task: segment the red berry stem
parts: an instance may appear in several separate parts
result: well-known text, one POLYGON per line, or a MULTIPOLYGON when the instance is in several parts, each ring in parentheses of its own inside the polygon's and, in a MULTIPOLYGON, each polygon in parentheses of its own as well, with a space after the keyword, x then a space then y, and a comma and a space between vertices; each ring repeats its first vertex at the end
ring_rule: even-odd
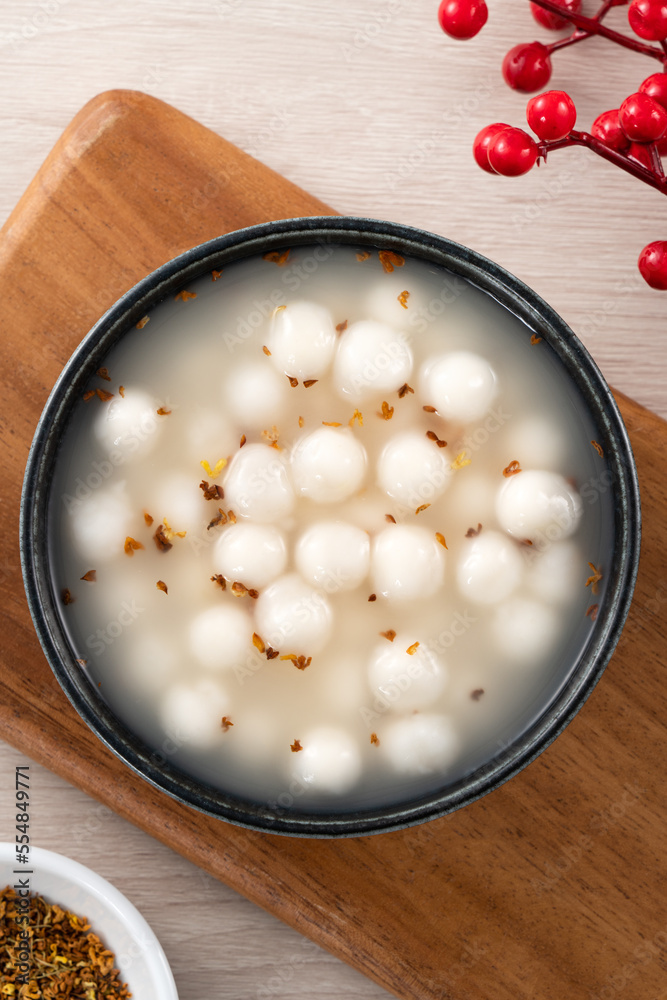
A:
POLYGON ((552 0, 533 0, 538 6, 554 14, 566 16, 568 21, 572 23, 577 30, 568 38, 546 45, 551 52, 568 44, 572 44, 592 35, 599 35, 617 43, 621 46, 657 59, 667 66, 667 49, 664 42, 659 47, 646 44, 634 38, 608 28, 601 22, 601 18, 608 10, 610 5, 604 4, 596 17, 590 18, 571 11, 564 12, 561 4, 552 0))
POLYGON ((606 160, 612 163, 667 195, 667 179, 662 168, 655 144, 651 144, 653 159, 658 162, 660 168, 654 171, 647 168, 626 154, 612 148, 589 133, 576 130, 572 130, 569 134, 562 139, 537 143, 539 155, 546 160, 548 152, 556 149, 574 145, 584 146, 592 150, 606 160))

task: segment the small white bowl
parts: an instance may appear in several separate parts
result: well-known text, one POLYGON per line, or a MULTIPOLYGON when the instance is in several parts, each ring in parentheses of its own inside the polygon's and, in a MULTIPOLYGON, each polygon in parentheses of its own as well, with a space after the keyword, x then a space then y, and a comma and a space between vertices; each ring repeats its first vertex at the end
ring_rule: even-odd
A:
POLYGON ((141 914, 114 886, 86 867, 66 857, 47 850, 31 847, 28 864, 16 863, 16 844, 0 843, 0 872, 2 886, 18 884, 19 879, 30 879, 29 890, 88 920, 92 930, 115 955, 114 967, 119 969, 121 981, 127 984, 135 1000, 178 1000, 178 994, 169 965, 157 938, 141 914))

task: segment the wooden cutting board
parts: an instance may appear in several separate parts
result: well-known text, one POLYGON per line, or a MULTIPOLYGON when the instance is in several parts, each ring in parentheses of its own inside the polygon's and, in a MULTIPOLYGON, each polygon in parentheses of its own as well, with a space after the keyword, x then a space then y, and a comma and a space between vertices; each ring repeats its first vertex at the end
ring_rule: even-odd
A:
POLYGON ((572 724, 538 760, 502 788, 456 814, 404 832, 343 841, 309 841, 248 832, 187 809, 146 784, 101 745, 70 706, 51 673, 34 634, 21 583, 17 537, 20 486, 31 437, 47 395, 69 354, 99 315, 138 279, 182 250, 221 233, 260 221, 335 212, 176 110, 140 93, 116 91, 94 98, 71 123, 5 225, 0 241, 1 433, 3 452, 0 486, 4 529, 0 561, 3 616, 0 673, 0 736, 330 950, 401 997, 476 1000, 656 1000, 667 997, 667 931, 664 776, 667 769, 665 674, 667 635, 666 423, 624 396, 619 399, 637 457, 644 505, 644 549, 633 609, 621 643, 598 688, 572 724))

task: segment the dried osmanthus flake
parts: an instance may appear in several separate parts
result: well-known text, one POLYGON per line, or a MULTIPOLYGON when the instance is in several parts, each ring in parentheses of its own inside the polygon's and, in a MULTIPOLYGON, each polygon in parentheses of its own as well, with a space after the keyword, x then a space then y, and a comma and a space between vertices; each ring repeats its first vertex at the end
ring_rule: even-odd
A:
POLYGON ((408 309, 407 301, 410 295, 410 292, 406 290, 402 291, 397 297, 398 301, 404 309, 408 309))
POLYGON ((223 487, 213 484, 210 485, 206 480, 202 480, 199 485, 199 487, 203 493, 203 498, 208 501, 211 500, 224 499, 224 491, 223 487))
POLYGON ((522 470, 520 464, 517 460, 513 460, 504 468, 502 473, 505 478, 508 478, 521 472, 522 470))
POLYGON ((378 746, 380 745, 380 741, 378 736, 374 731, 370 736, 370 741, 371 745, 378 746))
POLYGON ((0 940, 5 959, 0 980, 0 995, 11 1000, 105 1000, 125 1000, 131 996, 128 987, 120 979, 114 955, 91 929, 89 921, 34 893, 19 899, 13 888, 7 886, 0 894, 0 940), (28 982, 22 971, 22 955, 29 950, 30 978, 28 982))
POLYGON ((235 724, 227 716, 223 716, 221 720, 221 728, 223 732, 227 732, 235 724))
POLYGON ((431 506, 431 504, 429 503, 425 503, 421 505, 415 510, 415 515, 417 515, 431 506))
POLYGON ((87 402, 96 395, 94 388, 89 390, 85 391, 82 398, 84 402, 87 402))
POLYGON ((303 385, 306 389, 311 387, 319 381, 320 380, 312 378, 310 379, 304 380, 303 385))
POLYGON ((395 630, 391 629, 386 631, 380 632, 379 634, 386 639, 391 642, 393 642, 397 634, 395 630))
POLYGON ((452 470, 456 471, 462 469, 462 468, 471 464, 471 459, 465 450, 457 454, 450 466, 452 470))
POLYGON ((293 653, 280 656, 281 661, 291 661, 298 670, 305 670, 312 662, 312 657, 306 657, 303 655, 298 655, 293 653))
POLYGON ((589 607, 586 612, 586 616, 590 618, 593 623, 597 620, 599 608, 599 604, 595 603, 590 606, 589 607))
POLYGON ((322 421, 323 426, 335 427, 339 427, 343 425, 339 422, 337 422, 333 421, 333 422, 322 421))
POLYGON ((245 596, 248 594, 248 590, 245 585, 238 581, 234 581, 231 586, 231 593, 235 596, 245 596))
POLYGON ((366 261, 371 257, 371 253, 368 251, 361 251, 356 253, 356 257, 357 261, 362 262, 366 261))
POLYGON ((163 416, 165 415, 169 415, 172 413, 171 409, 170 409, 166 407, 161 407, 157 409, 157 415, 163 416))
POLYGON ((125 554, 129 556, 133 556, 135 551, 139 550, 144 549, 144 545, 140 542, 128 535, 125 540, 124 546, 124 550, 125 554))
POLYGON ((86 572, 80 579, 87 582, 96 582, 96 570, 93 569, 86 572))
POLYGON ((412 644, 406 649, 406 653, 411 656, 415 654, 416 651, 420 644, 418 640, 412 644))
POLYGON ((144 519, 146 526, 150 527, 153 523, 154 519, 149 513, 145 512, 144 511, 143 517, 144 515, 144 519))
POLYGON ((173 546, 172 542, 170 541, 165 532, 164 525, 160 524, 153 536, 156 546, 159 551, 165 552, 170 550, 173 546))
POLYGON ((87 659, 79 658, 77 658, 76 661, 78 663, 82 666, 86 666, 88 662, 87 659))
POLYGON ((114 394, 100 388, 96 388, 95 392, 97 396, 102 402, 107 402, 114 398, 114 394))
POLYGON ((184 302, 197 298, 197 293, 189 291, 184 289, 177 293, 174 297, 175 300, 180 300, 184 302))
POLYGON ((213 281, 215 281, 219 279, 222 274, 222 270, 212 270, 211 274, 212 280, 213 281))
POLYGON ((482 530, 482 524, 478 522, 477 528, 470 527, 466 532, 465 538, 470 538, 478 536, 482 530))
POLYGON ((404 398, 408 393, 414 394, 414 390, 408 383, 404 383, 398 390, 398 394, 399 398, 404 398))
POLYGON ((473 701, 479 701, 484 694, 485 690, 481 688, 477 688, 472 691, 470 696, 473 701))
POLYGON ((300 740, 296 739, 290 746, 291 751, 295 753, 301 751, 303 748, 300 740))
POLYGON ((274 448, 281 451, 278 441, 280 433, 278 427, 274 424, 271 429, 266 429, 262 431, 262 437, 270 447, 274 448))
POLYGON ((140 330, 144 328, 150 320, 150 315, 146 315, 140 319, 136 324, 136 328, 140 330))
POLYGON ((239 449, 243 447, 246 444, 247 440, 245 433, 240 437, 239 449))
POLYGON ((165 534, 168 540, 170 540, 174 537, 184 538, 187 533, 185 530, 177 531, 173 530, 165 517, 163 520, 165 534))
POLYGON ((342 334, 346 330, 348 326, 348 321, 347 319, 341 322, 342 323, 337 324, 335 328, 338 334, 342 334))
POLYGON ((232 510, 228 510, 227 515, 229 519, 230 523, 235 524, 237 523, 237 519, 235 514, 232 510))
POLYGON ((541 342, 542 340, 543 339, 535 334, 532 334, 531 337, 530 341, 531 345, 535 345, 541 342))
POLYGON ((99 377, 106 381, 110 382, 111 378, 109 374, 108 368, 104 367, 100 367, 96 373, 99 377))
POLYGON ((216 584, 222 591, 226 591, 226 581, 223 575, 219 574, 215 574, 209 579, 216 584))
POLYGON ((290 254, 290 248, 283 251, 269 251, 263 255, 263 259, 273 263, 279 266, 283 266, 286 264, 290 254))
POLYGON ((252 638, 253 645, 257 648, 260 653, 265 653, 266 649, 265 643, 258 634, 254 631, 252 638))
POLYGON ((299 383, 297 378, 292 376, 286 375, 291 387, 297 387, 299 383))
POLYGON ((375 602, 377 599, 377 595, 374 593, 372 593, 368 598, 368 602, 375 602))
POLYGON ((266 650, 266 654, 267 660, 274 659, 280 655, 279 651, 274 649, 270 645, 266 650))
POLYGON ((436 408, 430 405, 425 405, 422 407, 423 411, 430 413, 437 413, 436 408))
POLYGON ((71 593, 71 592, 68 588, 64 588, 61 594, 61 598, 64 605, 68 605, 74 603, 74 598, 71 593))
POLYGON ((123 385, 119 386, 119 395, 124 398, 125 394, 125 389, 123 385))
POLYGON ((209 477, 213 479, 218 477, 227 464, 227 459, 221 457, 212 470, 207 460, 201 460, 200 464, 209 477))
POLYGON ((436 532, 435 537, 439 544, 443 546, 446 550, 448 548, 445 537, 441 532, 436 532))
POLYGON ((168 588, 165 582, 161 580, 158 580, 156 584, 156 588, 166 594, 168 594, 168 588))
POLYGON ((591 440, 591 444, 601 458, 604 457, 604 451, 602 447, 596 440, 591 440))
POLYGON ((588 565, 592 571, 592 575, 586 580, 586 587, 590 586, 593 594, 598 594, 598 583, 602 580, 603 576, 601 569, 596 567, 592 562, 588 562, 588 565))
POLYGON ((394 411, 394 407, 390 406, 387 401, 382 401, 382 407, 381 412, 378 413, 378 416, 382 417, 383 419, 388 420, 392 418, 394 411))
POLYGON ((271 352, 272 353, 268 347, 269 346, 263 345, 262 349, 264 354, 267 356, 271 356, 271 352))
POLYGON ((385 273, 392 273, 395 267, 402 267, 405 262, 404 258, 400 255, 390 250, 382 250, 377 253, 385 273))
POLYGON ((359 409, 355 409, 353 414, 348 423, 351 428, 356 420, 361 428, 363 425, 363 415, 359 409))
POLYGON ((426 437, 434 442, 438 447, 443 448, 447 446, 447 441, 439 438, 436 432, 430 430, 426 432, 426 437))
POLYGON ((396 524, 396 520, 394 516, 391 514, 385 514, 385 520, 389 523, 396 524))

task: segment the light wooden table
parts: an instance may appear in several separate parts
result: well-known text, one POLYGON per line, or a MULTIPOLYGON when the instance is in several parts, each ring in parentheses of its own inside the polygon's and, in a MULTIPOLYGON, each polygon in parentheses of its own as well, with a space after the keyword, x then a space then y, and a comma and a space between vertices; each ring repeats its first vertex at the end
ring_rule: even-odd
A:
MULTIPOLYGON (((526 99, 504 87, 498 70, 504 53, 516 42, 545 37, 520 0, 489 0, 491 20, 478 39, 462 44, 444 38, 436 23, 437 0, 339 0, 334 6, 317 0, 119 1, 104 6, 80 0, 43 0, 0 5, 0 80, 3 151, 0 161, 0 221, 4 221, 68 120, 94 94, 113 87, 140 89, 174 104, 344 213, 391 219, 433 230, 482 251, 530 284, 563 315, 591 351, 610 383, 667 417, 667 294, 649 290, 634 266, 640 249, 653 239, 667 238, 667 207, 660 195, 583 150, 556 152, 547 166, 515 180, 484 175, 472 162, 469 146, 480 127, 496 120, 522 125, 526 99)), ((31 764, 32 833, 33 844, 64 853, 95 869, 124 891, 152 924, 170 959, 182 1000, 266 997, 379 998, 388 994, 37 764, 31 764)), ((557 54, 551 86, 568 90, 577 101, 580 128, 588 128, 596 115, 619 102, 659 65, 595 39, 557 54)), ((12 837, 13 768, 28 761, 16 750, 0 742, 1 838, 12 837)), ((625 9, 619 8, 610 22, 625 29, 625 9)), ((589 14, 597 4, 584 0, 589 14)))

